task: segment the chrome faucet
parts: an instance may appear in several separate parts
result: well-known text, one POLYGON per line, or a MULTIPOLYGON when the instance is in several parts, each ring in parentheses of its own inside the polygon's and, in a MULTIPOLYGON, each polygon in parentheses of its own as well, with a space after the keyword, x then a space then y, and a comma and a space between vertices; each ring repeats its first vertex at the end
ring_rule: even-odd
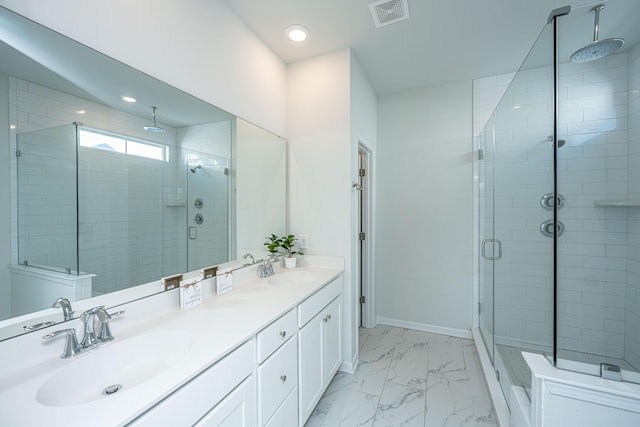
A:
POLYGON ((241 257, 243 258, 241 259, 250 259, 250 263, 249 264, 245 264, 245 266, 251 265, 256 263, 256 261, 254 257, 251 253, 247 253, 241 257))
POLYGON ((260 278, 264 278, 269 277, 274 274, 273 265, 272 263, 278 258, 272 255, 267 259, 262 260, 262 262, 260 266, 259 264, 257 271, 258 275, 260 278))
POLYGON ((63 316, 65 321, 71 320, 73 317, 74 312, 72 309, 70 301, 66 298, 60 297, 53 302, 52 308, 57 308, 61 307, 63 312, 63 316))
POLYGON ((44 335, 43 338, 47 340, 61 336, 66 336, 65 347, 61 356, 62 359, 70 358, 84 352, 97 347, 102 344, 113 340, 114 338, 110 330, 108 322, 113 317, 122 315, 125 311, 121 311, 110 314, 105 310, 103 306, 98 306, 90 309, 82 313, 81 318, 84 328, 84 335, 81 343, 79 345, 76 336, 76 332, 74 328, 60 330, 44 335), (96 320, 98 325, 96 329, 96 320))

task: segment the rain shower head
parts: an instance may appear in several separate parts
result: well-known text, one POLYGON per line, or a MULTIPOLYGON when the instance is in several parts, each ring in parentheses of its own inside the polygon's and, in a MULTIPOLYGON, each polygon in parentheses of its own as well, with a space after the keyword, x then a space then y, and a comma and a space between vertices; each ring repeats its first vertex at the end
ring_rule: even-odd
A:
POLYGON ((624 43, 624 39, 620 38, 610 38, 602 40, 598 40, 599 24, 599 18, 600 12, 604 9, 605 5, 598 5, 591 9, 591 13, 595 13, 594 32, 594 41, 588 45, 578 50, 572 54, 570 58, 572 62, 577 63, 588 62, 605 57, 609 55, 621 47, 624 43))
POLYGON ((190 168, 190 171, 195 174, 197 170, 202 168, 202 165, 198 164, 198 165, 192 168, 190 168))
POLYGON ((152 109, 153 125, 150 125, 144 126, 144 130, 157 133, 163 133, 166 131, 161 127, 157 126, 156 117, 156 111, 157 107, 153 106, 151 107, 152 109))

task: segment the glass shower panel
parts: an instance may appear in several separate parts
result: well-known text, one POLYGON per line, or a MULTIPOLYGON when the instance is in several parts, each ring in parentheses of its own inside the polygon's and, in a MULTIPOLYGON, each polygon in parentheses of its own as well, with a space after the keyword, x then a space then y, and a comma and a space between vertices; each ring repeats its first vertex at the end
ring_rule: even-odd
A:
POLYGON ((553 352, 553 300, 554 296, 553 265, 553 234, 548 233, 549 227, 553 231, 553 201, 554 181, 553 156, 554 112, 553 89, 554 85, 553 58, 553 27, 547 24, 496 107, 493 125, 495 154, 494 165, 494 246, 498 252, 492 261, 494 270, 494 363, 505 397, 509 400, 511 384, 530 388, 530 371, 521 355, 522 351, 549 353, 553 352))
POLYGON ((17 134, 17 146, 19 155, 17 159, 18 252, 19 262, 78 275, 77 244, 76 161, 76 128, 73 124, 57 127, 17 134))
POLYGON ((558 239, 557 270, 557 367, 597 375, 601 375, 601 363, 618 366, 622 371, 622 379, 640 383, 640 225, 640 91, 640 26, 619 23, 623 16, 640 16, 640 2, 609 2, 601 16, 601 38, 621 37, 625 39, 625 47, 606 57, 588 62, 572 63, 569 59, 571 53, 589 43, 589 31, 593 28, 594 18, 589 7, 577 8, 560 20, 560 62, 558 126, 562 146, 558 149, 558 191, 565 201, 557 216, 565 227, 558 239))

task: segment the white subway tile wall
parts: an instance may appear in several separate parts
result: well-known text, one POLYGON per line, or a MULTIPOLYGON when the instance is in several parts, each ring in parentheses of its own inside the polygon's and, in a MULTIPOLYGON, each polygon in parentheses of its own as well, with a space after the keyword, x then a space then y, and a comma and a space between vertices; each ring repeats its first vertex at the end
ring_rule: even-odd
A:
POLYGON ((624 326, 627 253, 627 208, 594 208, 594 200, 610 199, 625 200, 628 196, 627 88, 628 84, 628 54, 611 55, 605 59, 582 64, 568 63, 560 66, 559 137, 567 142, 559 151, 558 191, 566 197, 566 206, 558 214, 566 228, 559 240, 558 269, 559 286, 558 311, 558 348, 617 358, 624 358, 625 330, 624 326))
MULTIPOLYGON (((10 78, 10 122, 17 127, 11 131, 12 150, 20 149, 24 154, 19 160, 13 157, 11 165, 12 205, 12 262, 16 263, 28 256, 28 262, 76 269, 67 258, 61 259, 64 252, 75 252, 75 241, 61 235, 73 236, 75 225, 75 141, 60 142, 54 138, 60 133, 56 128, 78 121, 89 127, 169 146, 168 162, 84 147, 79 148, 79 236, 80 270, 97 274, 93 281, 93 294, 100 294, 155 280, 164 275, 187 271, 187 165, 188 150, 197 150, 204 154, 228 159, 230 155, 231 130, 229 121, 177 129, 162 123, 166 133, 155 134, 144 131, 142 127, 150 123, 150 118, 135 116, 74 96, 16 78, 10 78), (36 143, 39 147, 37 156, 31 155, 36 143), (18 221, 17 210, 19 202, 22 221, 18 221), (45 250, 36 248, 69 249, 67 250, 45 250), (18 234, 21 251, 18 259, 18 234), (20 147, 15 137, 20 133, 20 147)), ((206 224, 213 229, 223 228, 223 235, 206 239, 207 244, 192 251, 196 259, 206 253, 212 264, 227 259, 228 247, 228 184, 226 179, 201 185, 215 195, 209 198, 210 209, 221 211, 207 215, 206 224)))
MULTIPOLYGON (((631 52, 612 55, 603 60, 582 64, 567 63, 560 66, 559 137, 567 142, 558 152, 558 191, 566 198, 566 204, 559 212, 559 219, 565 224, 565 233, 559 238, 558 261, 558 325, 557 342, 558 348, 624 359, 640 370, 640 221, 640 208, 594 207, 595 200, 640 201, 640 48, 636 46, 631 52)), ((503 243, 503 259, 495 263, 495 341, 527 347, 531 345, 546 347, 551 343, 553 313, 551 239, 542 236, 538 229, 541 222, 554 214, 541 208, 539 201, 542 195, 553 190, 552 148, 546 137, 552 134, 551 68, 539 68, 518 73, 488 123, 494 126, 498 152, 495 159, 496 199, 495 234, 503 243)), ((498 76, 474 82, 474 126, 481 126, 511 75, 504 75, 500 85, 498 76)), ((484 224, 481 212, 479 229, 483 230, 484 224)), ((484 183, 484 192, 491 184, 484 183)), ((480 199, 486 197, 480 189, 480 199)))

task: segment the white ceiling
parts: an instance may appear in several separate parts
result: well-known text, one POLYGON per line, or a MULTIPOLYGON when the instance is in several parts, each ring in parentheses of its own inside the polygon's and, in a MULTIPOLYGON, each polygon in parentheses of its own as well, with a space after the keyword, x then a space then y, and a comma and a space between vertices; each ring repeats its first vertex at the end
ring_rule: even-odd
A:
MULTIPOLYGON (((408 0, 410 19, 376 29, 368 6, 374 0, 224 0, 247 25, 288 64, 351 46, 377 94, 384 94, 501 74, 516 71, 545 25, 551 10, 570 4, 574 8, 581 6, 606 3, 607 7, 601 16, 601 38, 612 37, 619 25, 613 25, 614 17, 624 15, 621 8, 636 6, 640 0, 613 0, 596 2, 587 0, 408 0), (302 24, 310 30, 310 39, 300 44, 295 44, 285 38, 285 28, 293 24, 302 24)), ((593 18, 586 16, 584 34, 576 34, 576 49, 589 43, 593 34, 593 18)), ((576 11, 588 15, 588 8, 576 11)), ((632 17, 639 28, 637 15, 632 17)))

